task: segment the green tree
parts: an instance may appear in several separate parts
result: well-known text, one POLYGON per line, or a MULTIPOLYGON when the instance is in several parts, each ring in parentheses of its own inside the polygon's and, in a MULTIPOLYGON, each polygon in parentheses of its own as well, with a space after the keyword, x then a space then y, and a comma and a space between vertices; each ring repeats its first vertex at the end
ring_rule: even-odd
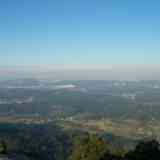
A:
POLYGON ((106 142, 101 138, 98 137, 94 135, 86 135, 82 137, 77 137, 74 142, 72 156, 71 154, 70 160, 98 160, 102 157, 103 157, 105 153, 106 153, 108 149, 107 148, 106 142))
POLYGON ((153 140, 152 141, 148 141, 139 143, 136 147, 134 151, 130 151, 126 156, 126 159, 129 160, 158 160, 160 159, 160 155, 159 144, 157 141, 153 140))
POLYGON ((7 150, 6 144, 2 139, 0 142, 0 153, 2 154, 6 154, 7 150))

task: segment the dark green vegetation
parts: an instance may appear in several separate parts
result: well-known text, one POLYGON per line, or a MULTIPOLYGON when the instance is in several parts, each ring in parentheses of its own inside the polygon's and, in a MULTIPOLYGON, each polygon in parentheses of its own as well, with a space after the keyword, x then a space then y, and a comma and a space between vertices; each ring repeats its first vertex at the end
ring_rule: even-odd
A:
POLYGON ((102 139, 95 136, 89 135, 82 138, 76 140, 73 150, 73 151, 70 157, 70 160, 158 160, 160 157, 160 146, 158 142, 154 140, 143 142, 138 143, 134 150, 130 151, 126 151, 120 148, 117 150, 113 148, 112 148, 102 139))
POLYGON ((25 80, 6 81, 0 82, 0 154, 8 156, 20 156, 20 160, 27 158, 33 160, 100 160, 110 159, 141 160, 146 159, 155 155, 159 155, 159 144, 154 141, 147 141, 150 139, 156 139, 160 142, 160 81, 135 81, 131 82, 125 81, 58 81, 23 79, 25 80), (145 139, 145 143, 139 143, 140 139, 145 139))
POLYGON ((27 125, 0 124, 0 157, 8 157, 12 160, 12 159, 19 160, 150 160, 150 159, 154 160, 158 160, 160 157, 160 146, 158 142, 153 140, 149 141, 139 142, 133 150, 127 150, 120 147, 116 148, 109 144, 107 140, 103 138, 98 135, 81 132, 65 132, 55 125, 27 125))
POLYGON ((54 125, 25 125, 19 124, 21 125, 7 124, 1 124, 0 127, 0 152, 1 154, 12 155, 22 155, 29 158, 29 159, 38 160, 62 160, 66 159, 66 158, 70 152, 71 143, 70 139, 71 139, 67 133, 62 132, 60 128, 58 126, 54 125))

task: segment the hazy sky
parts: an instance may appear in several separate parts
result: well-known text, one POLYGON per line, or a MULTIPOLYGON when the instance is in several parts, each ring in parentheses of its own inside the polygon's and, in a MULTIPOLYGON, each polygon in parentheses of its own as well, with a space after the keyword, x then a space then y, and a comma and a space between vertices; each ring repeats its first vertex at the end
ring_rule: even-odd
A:
POLYGON ((145 72, 145 76, 149 72, 148 76, 152 77, 152 71, 154 71, 155 75, 159 74, 160 64, 160 0, 0 0, 0 73, 8 72, 19 69, 25 70, 33 68, 37 70, 52 69, 80 69, 85 70, 106 69, 112 70, 116 73, 120 67, 126 74, 131 69, 135 75, 141 74, 140 71, 145 72))

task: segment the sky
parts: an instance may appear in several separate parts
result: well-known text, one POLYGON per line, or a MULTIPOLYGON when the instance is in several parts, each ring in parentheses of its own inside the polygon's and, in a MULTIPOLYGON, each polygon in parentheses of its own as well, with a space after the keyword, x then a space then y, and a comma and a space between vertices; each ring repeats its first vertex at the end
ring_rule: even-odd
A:
MULTIPOLYGON (((84 79, 88 75, 89 71, 96 71, 93 77, 94 79, 105 74, 101 79, 110 78, 130 78, 130 75, 135 78, 160 79, 160 51, 160 0, 73 0, 0 0, 0 75, 8 75, 17 73, 17 71, 36 71, 40 72, 45 71, 49 72, 53 70, 61 70, 61 76, 63 76, 66 70, 74 70, 74 72, 78 70, 87 72, 83 76, 78 78, 84 79), (104 72, 99 76, 99 70, 104 72), (114 76, 109 73, 113 72, 114 76)), ((77 75, 71 74, 72 79, 77 75)))

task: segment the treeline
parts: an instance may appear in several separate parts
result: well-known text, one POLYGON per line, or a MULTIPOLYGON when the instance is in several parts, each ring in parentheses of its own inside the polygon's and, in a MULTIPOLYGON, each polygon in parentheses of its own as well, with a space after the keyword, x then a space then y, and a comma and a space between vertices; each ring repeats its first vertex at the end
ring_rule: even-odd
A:
POLYGON ((89 135, 81 137, 80 137, 75 140, 74 145, 72 152, 72 153, 69 159, 72 160, 159 160, 160 158, 160 144, 155 140, 144 141, 140 142, 136 145, 135 149, 131 150, 132 151, 127 151, 122 148, 116 149, 108 145, 106 141, 103 140, 103 139, 93 135, 89 135))
POLYGON ((0 125, 0 155, 12 156, 13 154, 15 160, 15 157, 20 155, 27 158, 27 160, 160 160, 160 144, 154 140, 139 142, 133 150, 127 150, 122 147, 115 147, 105 140, 97 135, 87 134, 89 133, 72 132, 62 131, 58 126, 54 125, 26 125, 18 124, 20 125, 7 124, 0 125))
POLYGON ((13 157, 12 156, 12 155, 16 156, 23 155, 29 159, 27 160, 65 160, 67 156, 68 157, 71 152, 69 146, 71 146, 71 140, 70 136, 72 136, 72 134, 70 135, 65 132, 64 132, 56 125, 49 124, 47 125, 36 125, 10 124, 1 124, 0 127, 0 154, 13 157))

